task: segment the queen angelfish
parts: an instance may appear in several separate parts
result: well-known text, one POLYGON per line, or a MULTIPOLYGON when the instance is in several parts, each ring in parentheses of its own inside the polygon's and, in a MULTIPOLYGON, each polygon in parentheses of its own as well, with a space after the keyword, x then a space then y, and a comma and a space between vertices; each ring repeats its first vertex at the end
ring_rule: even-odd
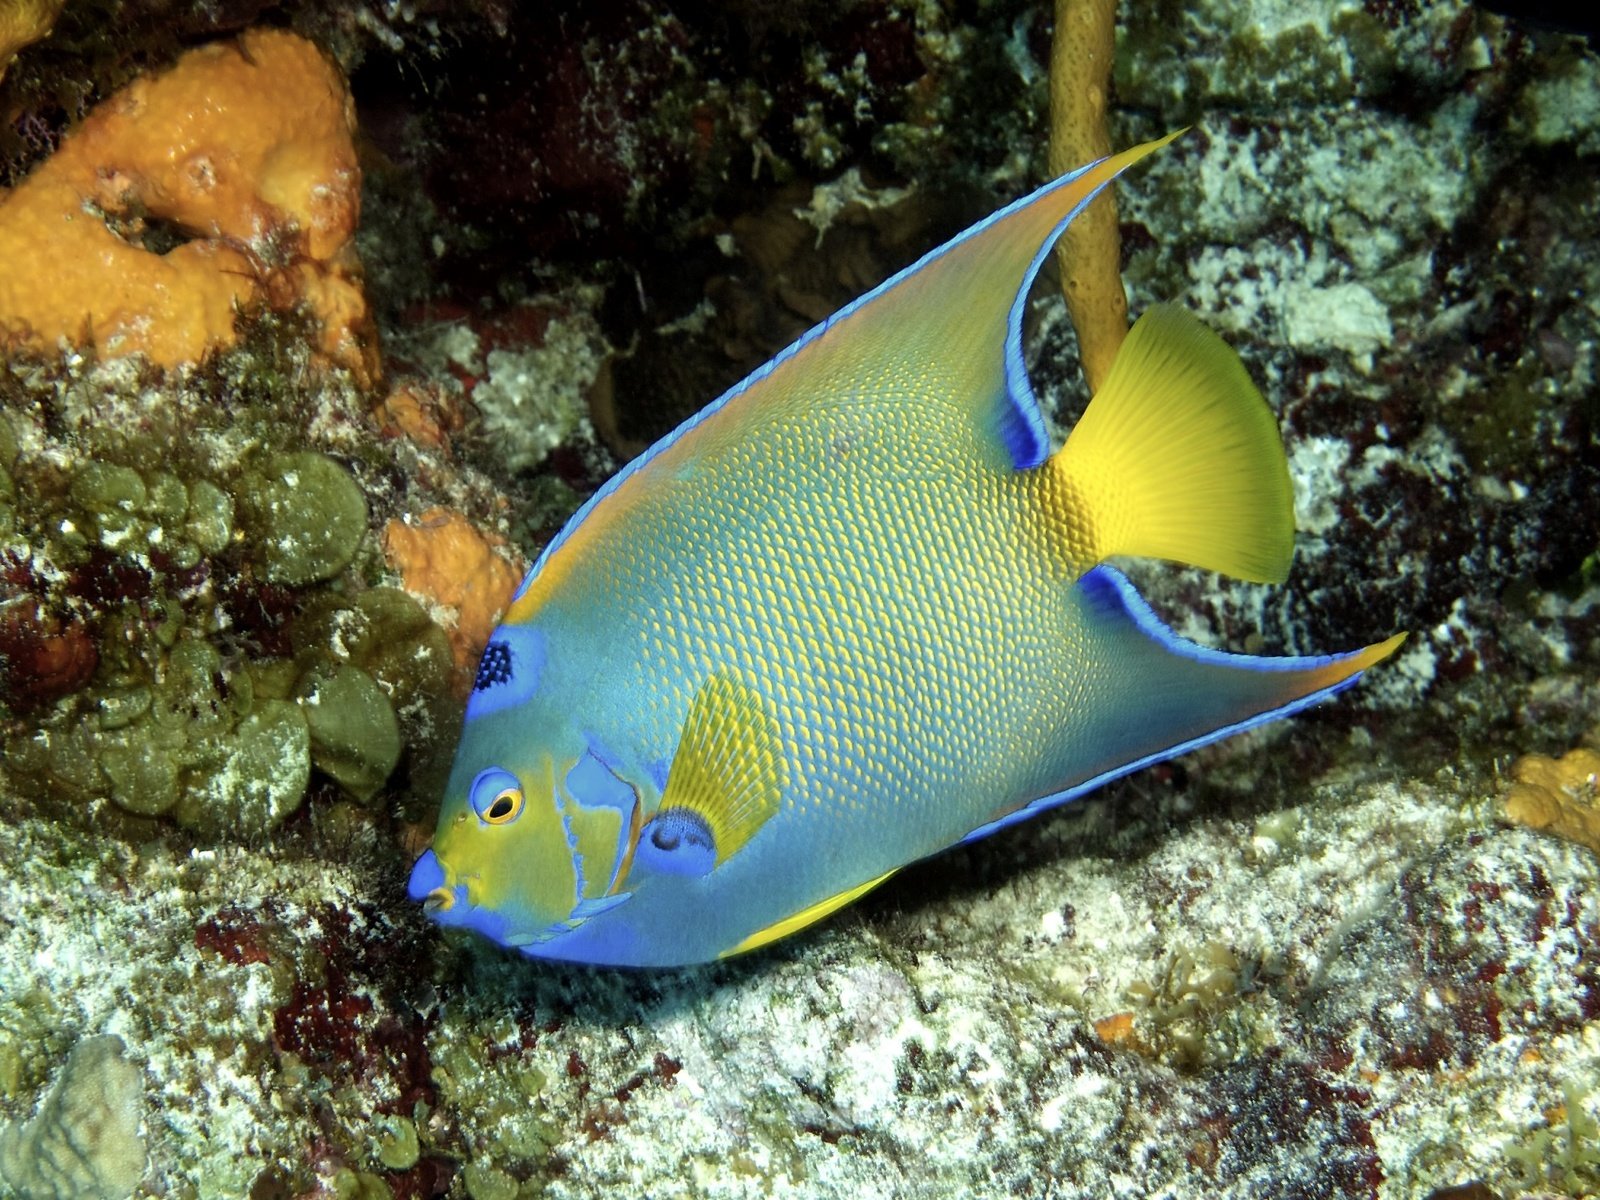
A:
POLYGON ((912 862, 1058 806, 1124 773, 1306 707, 1349 685, 1402 639, 1335 656, 1259 658, 1208 650, 1174 636, 1106 559, 1120 554, 1171 559, 1258 582, 1285 579, 1294 542, 1290 477, 1274 418, 1232 349, 1181 309, 1157 305, 1132 327, 1107 379, 1059 450, 1053 448, 1024 367, 1020 329, 1028 288, 1053 240, 1100 189, 1166 139, 1088 165, 992 215, 835 314, 631 463, 584 505, 532 566, 483 655, 432 847, 416 863, 408 890, 441 925, 467 927, 534 957, 636 967, 693 963, 751 950, 812 924, 912 862))

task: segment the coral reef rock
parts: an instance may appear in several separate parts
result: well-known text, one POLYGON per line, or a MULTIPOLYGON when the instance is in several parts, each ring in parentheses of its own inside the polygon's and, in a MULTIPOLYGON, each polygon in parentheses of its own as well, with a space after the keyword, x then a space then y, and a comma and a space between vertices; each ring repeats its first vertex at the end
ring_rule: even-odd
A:
POLYGON ((124 1200, 138 1184, 145 1170, 145 1148, 140 1132, 144 1103, 142 1074, 125 1058, 123 1040, 113 1035, 85 1038, 74 1047, 54 1088, 32 1122, 0 1130, 0 1179, 23 1200, 124 1200))

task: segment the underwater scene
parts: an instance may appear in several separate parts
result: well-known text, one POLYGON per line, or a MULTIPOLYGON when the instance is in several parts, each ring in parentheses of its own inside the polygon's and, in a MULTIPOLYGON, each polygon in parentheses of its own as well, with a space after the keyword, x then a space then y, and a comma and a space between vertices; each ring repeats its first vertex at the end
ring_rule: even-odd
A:
POLYGON ((939 1197, 1513 1200, 1600 1194, 1600 26, 1551 7, 1438 0, 0 0, 0 1200, 328 1200, 939 1197))

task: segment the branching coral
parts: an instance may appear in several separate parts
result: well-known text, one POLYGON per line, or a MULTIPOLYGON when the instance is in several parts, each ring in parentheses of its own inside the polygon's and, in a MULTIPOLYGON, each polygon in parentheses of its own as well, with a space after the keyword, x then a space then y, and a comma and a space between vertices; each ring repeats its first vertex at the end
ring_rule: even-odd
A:
POLYGON ((0 345, 52 349, 61 339, 111 357, 142 352, 161 367, 196 361, 209 349, 233 344, 235 310, 263 303, 282 309, 302 304, 321 325, 320 351, 367 379, 377 367, 352 239, 359 213, 360 175, 352 139, 355 114, 338 70, 310 43, 285 31, 254 30, 234 42, 191 50, 163 75, 140 79, 98 107, 52 156, 0 203, 0 345))
MULTIPOLYGON (((1111 153, 1106 117, 1114 45, 1116 0, 1056 0, 1054 37, 1050 72, 1051 118, 1049 169, 1054 176, 1111 153)), ((1105 380, 1127 329, 1127 305, 1120 274, 1120 241, 1115 199, 1108 189, 1067 228, 1058 246, 1064 293, 1079 342, 1084 371, 1092 392, 1105 380)))
POLYGON ((1580 746, 1558 759, 1535 754, 1520 758, 1512 769, 1514 782, 1505 799, 1505 812, 1512 821, 1574 841, 1600 853, 1600 751, 1580 746))

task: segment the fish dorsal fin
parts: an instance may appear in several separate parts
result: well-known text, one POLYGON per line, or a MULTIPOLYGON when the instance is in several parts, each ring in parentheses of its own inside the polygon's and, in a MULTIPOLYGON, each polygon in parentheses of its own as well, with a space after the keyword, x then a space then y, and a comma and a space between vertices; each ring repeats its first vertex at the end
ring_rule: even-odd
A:
MULTIPOLYGON (((1057 237, 1082 209, 1123 171, 1179 135, 1175 133, 1090 164, 1009 205, 927 255, 834 316, 789 351, 812 379, 850 379, 865 389, 914 391, 969 406, 1000 465, 1028 469, 1040 466, 1050 454, 1049 438, 1023 359, 1021 329, 1030 286, 1057 237)), ((773 374, 783 369, 782 356, 773 363, 773 374)))
POLYGON ((1175 133, 1090 164, 1043 187, 980 222, 829 317, 618 472, 575 513, 526 574, 504 619, 509 624, 527 620, 541 603, 536 579, 552 585, 570 543, 597 536, 611 518, 648 495, 643 482, 652 471, 669 476, 680 470, 711 440, 741 441, 750 434, 746 423, 755 411, 788 415, 807 404, 847 405, 852 399, 894 397, 944 403, 956 411, 908 408, 906 427, 942 426, 963 410, 996 469, 1039 467, 1050 454, 1048 434, 1022 360, 1021 327, 1029 287, 1056 237, 1095 195, 1123 171, 1179 135, 1175 133))
POLYGON ((715 673, 706 680, 692 701, 658 811, 641 831, 634 862, 677 874, 704 874, 736 854, 779 809, 786 780, 786 765, 777 723, 758 692, 726 672, 715 673))

